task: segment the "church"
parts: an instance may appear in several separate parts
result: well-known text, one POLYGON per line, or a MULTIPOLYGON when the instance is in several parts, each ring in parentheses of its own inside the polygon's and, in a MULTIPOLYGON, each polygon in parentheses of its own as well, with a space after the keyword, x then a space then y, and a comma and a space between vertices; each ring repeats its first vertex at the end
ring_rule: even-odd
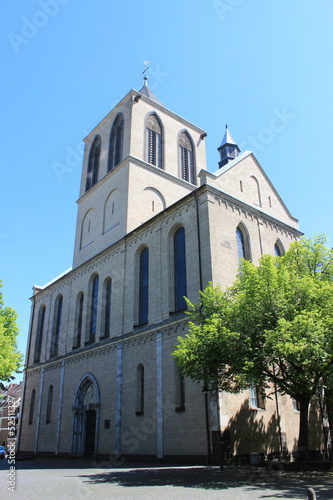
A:
POLYGON ((262 254, 283 255, 290 245, 301 236, 297 220, 291 214, 251 151, 241 152, 227 128, 218 149, 216 165, 207 170, 205 147, 206 132, 165 107, 149 88, 146 75, 140 91, 131 90, 86 137, 77 218, 73 263, 72 268, 43 287, 34 286, 33 291, 24 383, 24 395, 17 447, 20 456, 113 457, 208 461, 220 452, 220 443, 227 457, 250 457, 251 453, 264 454, 294 449, 298 434, 299 414, 295 400, 277 393, 273 399, 257 393, 255 388, 236 395, 224 393, 204 393, 201 385, 182 376, 171 353, 178 337, 189 332, 185 297, 197 304, 200 292, 210 281, 224 289, 233 283, 242 257, 257 263, 262 254))

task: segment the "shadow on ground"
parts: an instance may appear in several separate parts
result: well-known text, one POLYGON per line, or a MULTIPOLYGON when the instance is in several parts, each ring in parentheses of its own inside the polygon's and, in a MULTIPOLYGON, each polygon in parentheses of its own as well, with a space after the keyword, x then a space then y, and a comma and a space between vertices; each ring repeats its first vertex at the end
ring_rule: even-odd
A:
MULTIPOLYGON (((245 495, 240 498, 251 498, 251 492, 256 492, 256 498, 269 499, 305 499, 308 486, 314 488, 318 500, 333 500, 333 472, 300 472, 284 471, 276 464, 272 463, 266 468, 247 466, 236 467, 232 466, 225 466, 222 472, 219 467, 191 466, 180 466, 130 463, 120 460, 105 462, 89 460, 35 459, 37 460, 25 460, 16 462, 16 469, 21 470, 49 470, 60 469, 62 477, 79 477, 84 484, 99 485, 108 484, 120 487, 131 488, 162 486, 199 489, 209 491, 219 491, 235 489, 235 500, 239 497, 237 488, 243 488, 245 495)), ((1 461, 0 469, 8 469, 8 464, 7 460, 1 461)))
POLYGON ((265 493, 261 498, 279 498, 283 499, 306 498, 307 487, 314 487, 319 499, 333 500, 332 482, 333 484, 333 473, 288 473, 278 470, 255 469, 250 467, 227 467, 222 471, 217 467, 187 467, 137 468, 122 470, 106 471, 82 476, 88 483, 99 484, 105 483, 128 487, 171 486, 189 488, 196 488, 210 490, 221 490, 240 487, 246 487, 248 492, 261 488, 265 493), (271 493, 266 492, 269 488, 271 493))

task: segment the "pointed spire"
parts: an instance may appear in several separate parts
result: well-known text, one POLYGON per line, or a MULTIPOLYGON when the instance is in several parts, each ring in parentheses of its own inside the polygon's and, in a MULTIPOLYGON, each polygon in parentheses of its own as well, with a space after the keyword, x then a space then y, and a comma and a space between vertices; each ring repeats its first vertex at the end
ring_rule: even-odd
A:
POLYGON ((153 101, 163 106, 164 106, 162 103, 149 88, 147 85, 147 79, 148 81, 147 73, 149 61, 143 61, 145 65, 145 68, 143 72, 144 76, 144 84, 142 88, 141 88, 139 92, 147 97, 153 101))
POLYGON ((240 154, 240 149, 232 137, 228 129, 228 127, 226 124, 226 130, 221 143, 218 149, 220 156, 219 168, 221 168, 229 162, 236 158, 240 154))

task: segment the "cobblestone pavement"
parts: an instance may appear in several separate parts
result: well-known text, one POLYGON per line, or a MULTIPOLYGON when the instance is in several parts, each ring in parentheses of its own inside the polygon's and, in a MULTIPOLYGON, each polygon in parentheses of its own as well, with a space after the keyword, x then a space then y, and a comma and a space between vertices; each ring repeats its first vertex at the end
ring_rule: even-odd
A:
POLYGON ((124 463, 115 467, 108 463, 79 460, 66 460, 38 459, 15 462, 15 473, 8 477, 9 467, 7 460, 0 462, 0 499, 30 500, 41 499, 53 500, 118 499, 155 499, 159 500, 198 499, 202 500, 211 499, 236 500, 281 499, 306 500, 307 487, 313 487, 319 500, 333 500, 333 472, 287 472, 278 470, 250 467, 225 467, 222 472, 219 467, 189 466, 153 466, 124 463), (16 492, 7 490, 10 486, 9 479, 14 479, 16 492))

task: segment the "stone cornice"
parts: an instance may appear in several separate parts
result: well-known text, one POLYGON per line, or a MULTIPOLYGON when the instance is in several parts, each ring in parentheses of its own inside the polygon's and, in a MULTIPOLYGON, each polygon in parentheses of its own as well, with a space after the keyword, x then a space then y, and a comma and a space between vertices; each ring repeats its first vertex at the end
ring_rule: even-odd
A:
POLYGON ((48 360, 37 365, 33 365, 26 368, 27 377, 30 377, 41 374, 42 370, 49 371, 60 369, 63 361, 68 365, 99 356, 108 354, 117 350, 119 344, 123 344, 125 348, 129 348, 135 345, 148 343, 155 340, 157 332, 162 332, 162 336, 168 336, 174 334, 180 335, 186 328, 188 320, 183 313, 171 320, 167 320, 161 323, 132 331, 122 336, 111 338, 101 343, 92 344, 60 356, 53 360, 48 360))
POLYGON ((275 226, 281 229, 286 233, 290 233, 297 238, 301 237, 303 233, 297 229, 271 216, 266 213, 235 198, 205 183, 201 188, 205 188, 210 195, 217 201, 220 206, 224 205, 227 210, 229 208, 234 211, 237 210, 245 215, 257 220, 261 220, 265 225, 270 226, 275 226))

